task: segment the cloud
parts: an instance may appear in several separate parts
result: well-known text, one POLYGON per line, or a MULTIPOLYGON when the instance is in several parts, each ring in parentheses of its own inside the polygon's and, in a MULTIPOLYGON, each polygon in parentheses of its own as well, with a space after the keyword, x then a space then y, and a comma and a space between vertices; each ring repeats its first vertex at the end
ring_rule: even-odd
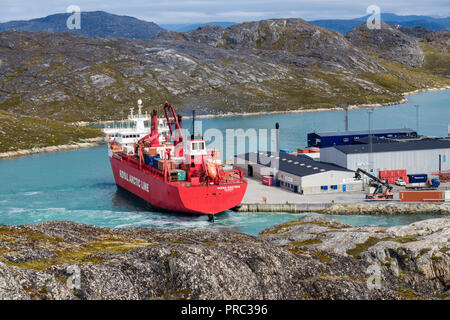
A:
POLYGON ((357 0, 266 0, 132 0, 110 0, 106 1, 76 0, 0 0, 0 21, 6 21, 42 17, 56 13, 65 12, 68 5, 77 5, 84 11, 90 11, 101 10, 116 14, 134 16, 142 19, 159 23, 183 23, 203 22, 223 20, 238 22, 271 18, 282 18, 299 17, 307 20, 332 18, 339 19, 345 19, 365 16, 368 5, 377 4, 383 12, 396 13, 402 15, 412 14, 449 16, 450 7, 447 0, 357 0))

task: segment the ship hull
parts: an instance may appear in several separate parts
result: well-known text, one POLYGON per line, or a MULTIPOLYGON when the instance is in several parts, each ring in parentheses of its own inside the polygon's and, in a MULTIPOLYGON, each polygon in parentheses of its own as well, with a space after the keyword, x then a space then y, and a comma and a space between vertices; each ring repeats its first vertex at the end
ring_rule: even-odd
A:
POLYGON ((233 184, 207 185, 192 186, 187 182, 165 182, 160 175, 155 174, 150 171, 140 169, 130 162, 113 157, 109 157, 116 184, 121 187, 144 200, 154 207, 169 211, 194 214, 206 214, 213 215, 230 209, 239 205, 243 199, 247 186, 246 180, 233 184))

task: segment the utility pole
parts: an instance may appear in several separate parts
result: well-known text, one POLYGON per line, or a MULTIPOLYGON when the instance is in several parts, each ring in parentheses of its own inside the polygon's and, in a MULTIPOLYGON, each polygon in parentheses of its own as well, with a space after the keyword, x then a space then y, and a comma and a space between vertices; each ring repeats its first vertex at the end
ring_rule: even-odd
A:
POLYGON ((373 172, 373 156, 372 151, 373 147, 372 142, 372 115, 374 111, 374 109, 372 108, 368 110, 368 122, 369 130, 368 134, 369 144, 369 164, 368 169, 369 167, 369 172, 373 172))
POLYGON ((344 106, 345 112, 346 112, 345 123, 345 130, 348 131, 349 131, 349 125, 348 110, 348 104, 344 106))
POLYGON ((278 121, 275 125, 276 131, 276 152, 278 153, 280 152, 279 143, 279 125, 278 121))
POLYGON ((416 109, 416 129, 418 136, 419 134, 419 107, 421 106, 417 105, 414 105, 414 106, 416 109))

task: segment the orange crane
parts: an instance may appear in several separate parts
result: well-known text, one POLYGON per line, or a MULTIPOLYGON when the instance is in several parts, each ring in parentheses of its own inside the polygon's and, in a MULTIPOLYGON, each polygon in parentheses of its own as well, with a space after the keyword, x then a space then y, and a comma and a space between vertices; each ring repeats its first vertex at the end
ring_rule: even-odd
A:
POLYGON ((358 168, 355 174, 355 178, 357 179, 361 179, 361 173, 367 176, 373 180, 377 182, 376 188, 374 192, 366 194, 366 199, 377 200, 391 200, 393 199, 393 195, 392 191, 393 187, 391 185, 375 176, 362 169, 358 168), (383 187, 381 186, 385 186, 385 190, 383 192, 383 187))

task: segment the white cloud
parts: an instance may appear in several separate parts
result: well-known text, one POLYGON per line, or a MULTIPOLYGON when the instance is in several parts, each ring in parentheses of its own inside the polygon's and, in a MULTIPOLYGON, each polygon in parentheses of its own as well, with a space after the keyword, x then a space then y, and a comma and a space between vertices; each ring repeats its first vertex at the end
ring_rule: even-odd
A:
POLYGON ((364 16, 367 7, 372 4, 378 5, 383 12, 389 12, 403 15, 412 14, 450 16, 450 7, 447 0, 350 0, 221 0, 106 0, 102 1, 80 0, 0 0, 0 21, 37 18, 64 11, 70 5, 77 5, 84 11, 90 11, 101 10, 117 14, 133 16, 158 23, 188 23, 224 20, 237 22, 271 18, 279 18, 300 17, 307 20, 332 18, 337 19, 345 19, 364 16))

